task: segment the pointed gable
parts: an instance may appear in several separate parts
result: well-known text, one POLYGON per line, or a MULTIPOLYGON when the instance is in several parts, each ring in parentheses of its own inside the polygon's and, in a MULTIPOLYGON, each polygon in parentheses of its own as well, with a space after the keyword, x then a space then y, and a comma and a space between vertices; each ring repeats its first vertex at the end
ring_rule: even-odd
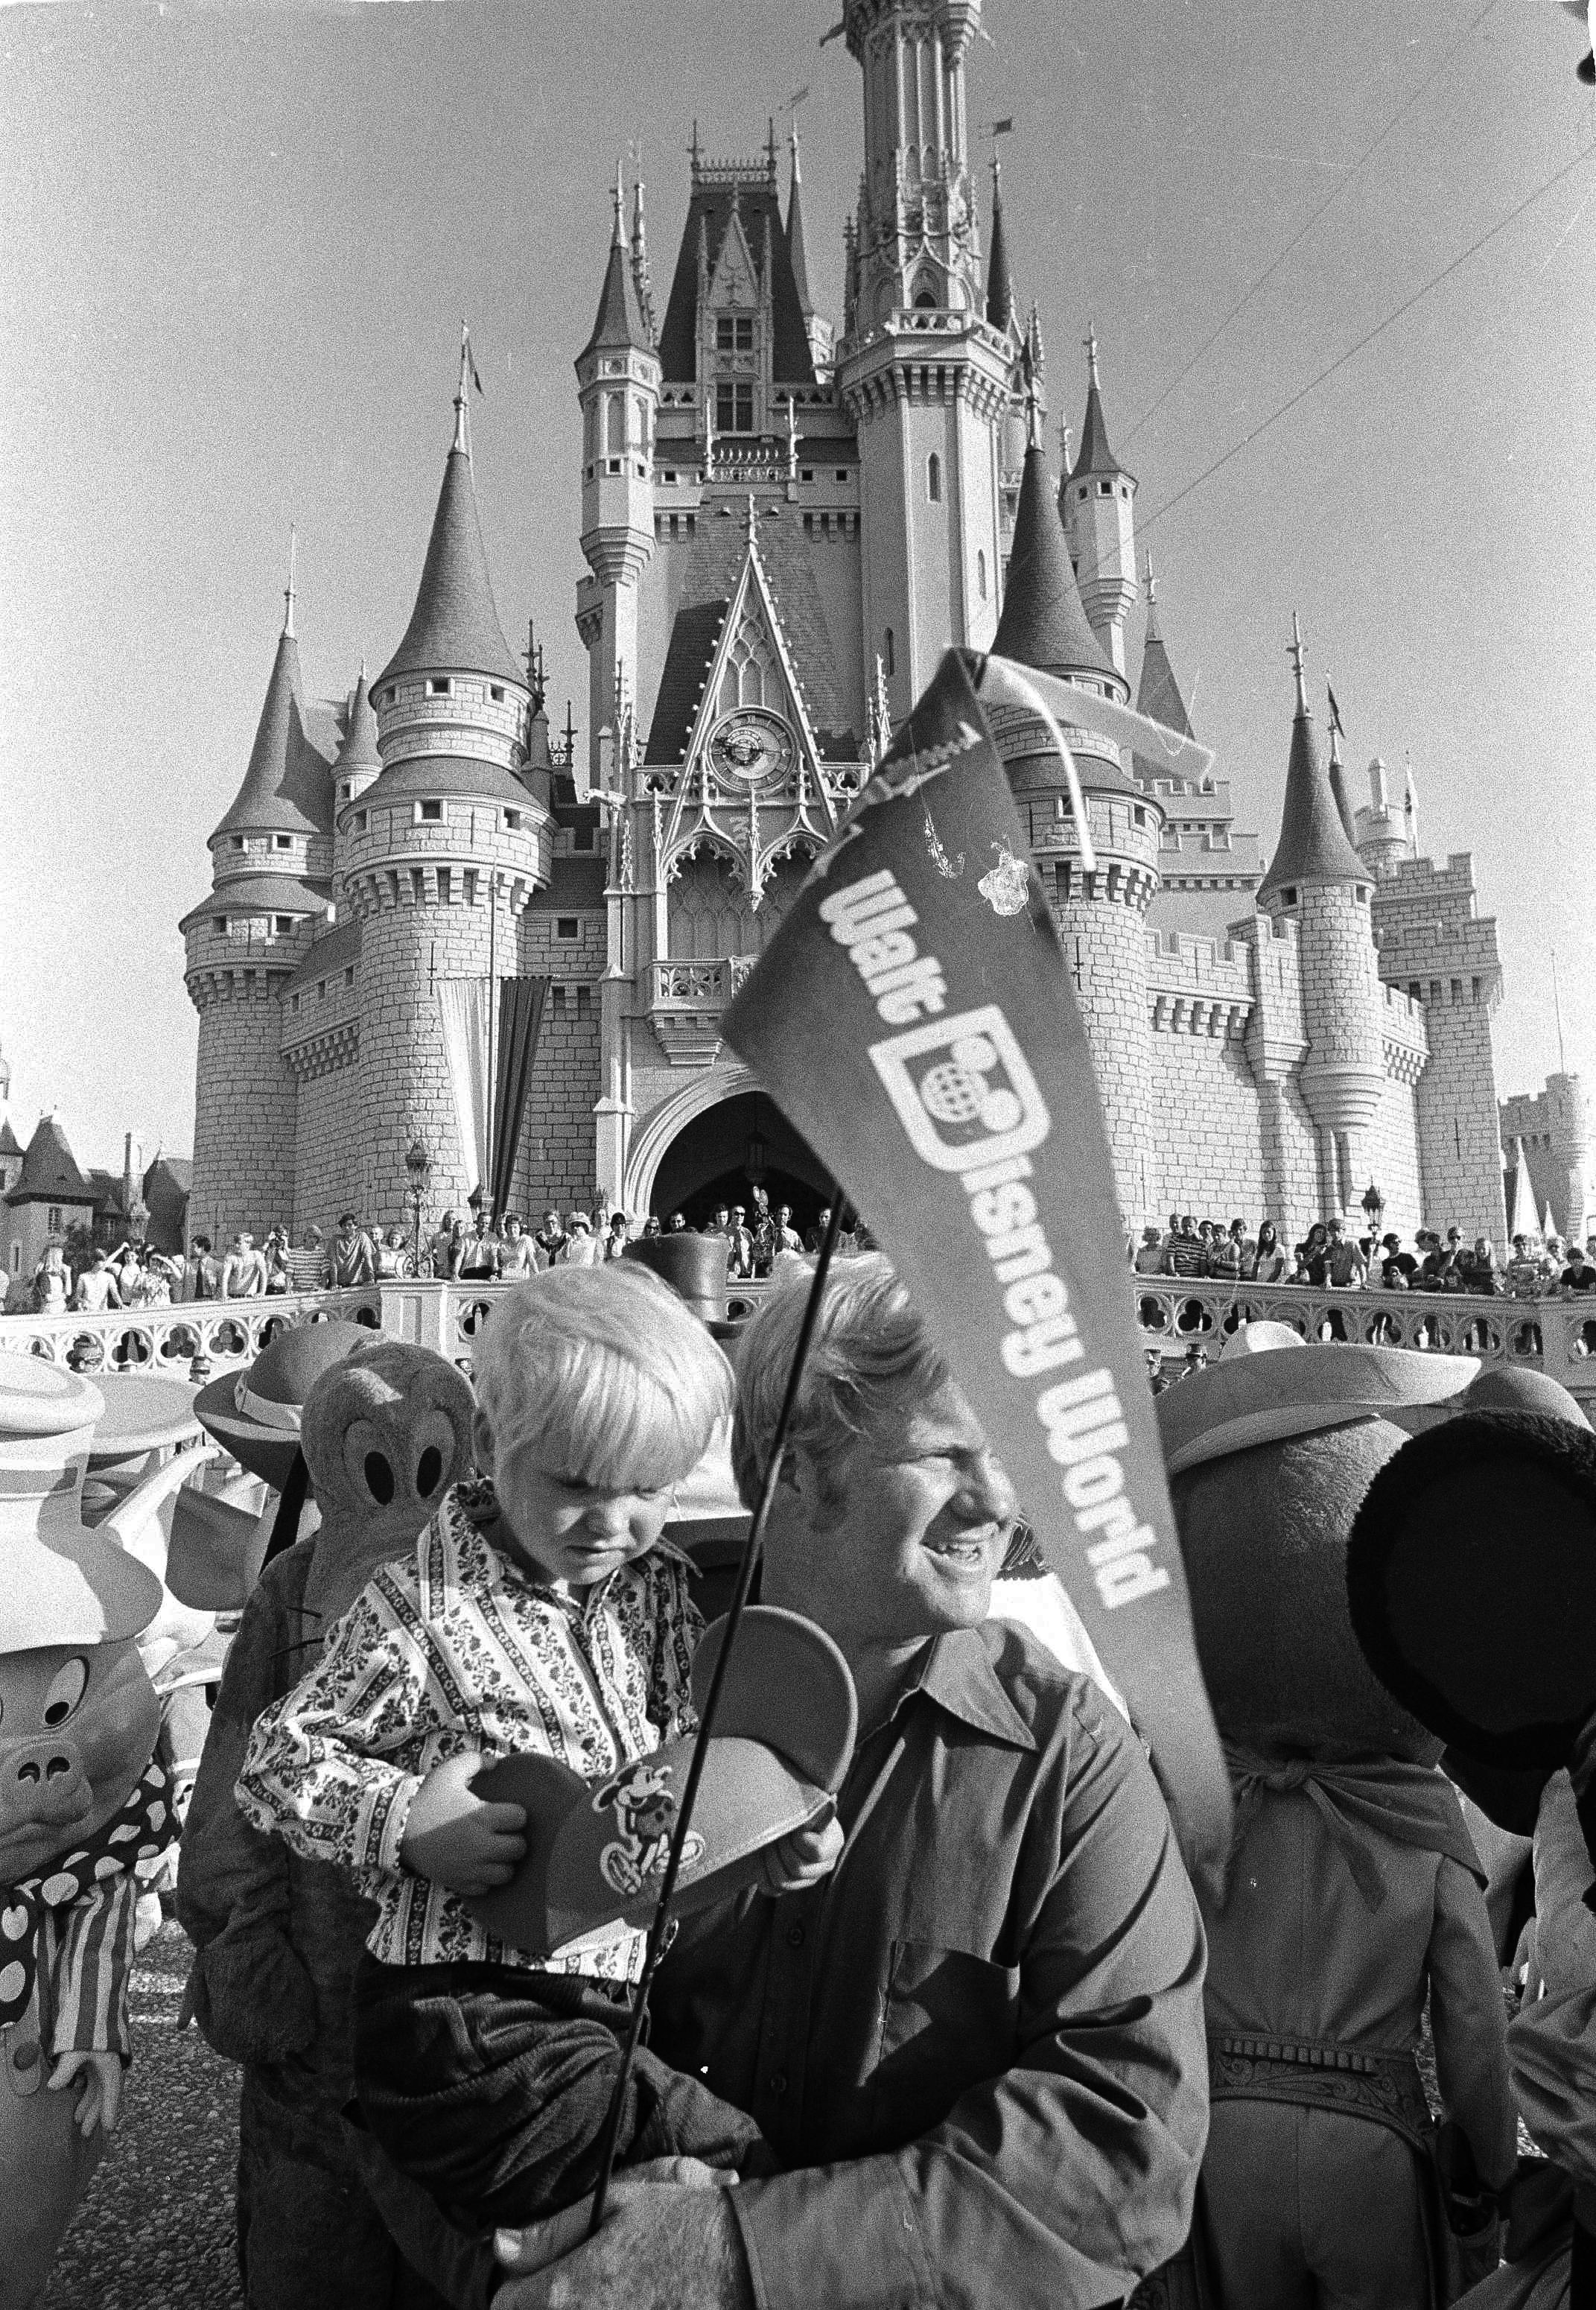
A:
POLYGON ((78 1165, 60 1124, 53 1115, 43 1116, 27 1148, 17 1183, 6 1198, 8 1204, 17 1205, 30 1202, 94 1204, 94 1189, 78 1165))
POLYGON ((334 771, 380 770, 381 760, 377 746, 377 727, 365 673, 362 669, 351 703, 347 724, 334 762, 334 771))
POLYGON ((774 174, 762 166, 711 168, 695 169, 690 199, 657 350, 666 383, 694 383, 698 376, 699 246, 702 239, 708 276, 715 279, 732 219, 734 195, 745 252, 762 246, 767 222, 771 228, 772 267, 771 293, 774 330, 773 381, 783 384, 813 382, 814 374, 804 312, 794 271, 774 174))
MULTIPOLYGON (((1162 637, 1149 561, 1148 583, 1148 613, 1136 703, 1138 711, 1183 737, 1195 737, 1180 686, 1162 637)), ((1168 775, 1168 767, 1139 753, 1134 758, 1135 774, 1145 783, 1168 775)))
POLYGON ((439 671, 472 672, 526 687, 504 635, 493 597, 468 452, 457 446, 448 455, 415 604, 403 639, 374 688, 402 673, 439 671))
POLYGON ((281 832, 310 835, 331 830, 332 795, 329 761, 311 741, 302 694, 298 642, 288 631, 281 638, 244 780, 230 809, 212 835, 281 832))
MULTIPOLYGON (((740 525, 717 521, 700 524, 683 571, 682 603, 675 615, 645 751, 646 763, 664 767, 681 763, 688 752, 732 604, 744 585, 748 548, 740 525)), ((857 761, 861 745, 839 673, 839 657, 828 627, 808 542, 797 523, 785 516, 763 523, 758 551, 762 586, 779 633, 787 674, 802 697, 805 716, 820 760, 857 761)))
POLYGON ((993 651, 1024 664, 1059 674, 1084 672, 1120 678, 1087 621, 1041 447, 1035 442, 1027 449, 1002 612, 993 651))

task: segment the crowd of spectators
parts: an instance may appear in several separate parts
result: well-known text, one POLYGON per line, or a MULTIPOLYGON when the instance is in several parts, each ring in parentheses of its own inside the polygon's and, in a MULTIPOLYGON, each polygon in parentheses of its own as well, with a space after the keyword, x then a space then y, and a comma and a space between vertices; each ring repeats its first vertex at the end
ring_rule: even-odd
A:
POLYGON ((1227 1282, 1464 1294, 1534 1299, 1596 1292, 1596 1233, 1587 1238, 1583 1249, 1555 1236, 1514 1235, 1509 1257, 1501 1261, 1490 1238, 1479 1235, 1469 1245, 1459 1229, 1416 1230, 1410 1250, 1397 1232, 1354 1234, 1340 1217, 1314 1222, 1289 1252, 1267 1218, 1253 1233, 1241 1217, 1226 1223, 1171 1211, 1167 1232, 1149 1225, 1131 1256, 1135 1273, 1227 1282))

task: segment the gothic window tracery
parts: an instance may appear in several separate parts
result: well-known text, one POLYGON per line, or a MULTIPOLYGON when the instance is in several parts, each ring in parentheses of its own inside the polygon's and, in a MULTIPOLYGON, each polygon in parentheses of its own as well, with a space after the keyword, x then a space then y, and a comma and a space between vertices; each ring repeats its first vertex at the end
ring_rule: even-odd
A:
POLYGON ((773 650, 761 626, 751 617, 744 617, 726 659, 717 710, 724 715, 746 707, 768 707, 780 710, 784 702, 773 650))

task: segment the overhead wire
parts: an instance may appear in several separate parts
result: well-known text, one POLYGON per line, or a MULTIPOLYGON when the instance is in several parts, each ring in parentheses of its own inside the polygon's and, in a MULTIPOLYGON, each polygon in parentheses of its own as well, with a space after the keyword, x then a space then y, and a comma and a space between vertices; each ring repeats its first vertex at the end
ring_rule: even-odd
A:
POLYGON ((1516 204, 1503 219, 1477 239, 1353 344, 1349 346, 1250 431, 1138 525, 1142 534, 1274 427, 1332 376, 1395 324, 1592 156, 1596 145, 1588 145, 1516 204))
POLYGON ((1413 91, 1289 241, 1247 289, 1123 438, 1121 447, 1125 448, 1175 391, 1225 331, 1275 275, 1338 198, 1347 190, 1406 116, 1444 74, 1502 0, 1488 0, 1430 75, 1413 91))

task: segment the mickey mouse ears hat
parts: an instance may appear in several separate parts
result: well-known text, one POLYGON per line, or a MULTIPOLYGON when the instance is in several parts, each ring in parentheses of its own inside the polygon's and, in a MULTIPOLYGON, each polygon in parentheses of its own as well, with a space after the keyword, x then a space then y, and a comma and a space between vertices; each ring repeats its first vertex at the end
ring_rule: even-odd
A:
MULTIPOLYGON (((675 1907, 680 1914, 724 1898, 757 1877, 765 1847, 817 1819, 840 1787, 851 1762, 857 1725, 856 1698, 846 1662, 830 1637, 799 1613, 754 1605, 744 1611, 724 1681, 678 1880, 675 1907)), ((508 1944, 542 1956, 621 1924, 646 1929, 652 1922, 695 1739, 691 1737, 667 1745, 597 1782, 588 1782, 551 1757, 520 1754, 502 1759, 474 1778, 473 1791, 490 1801, 519 1803, 526 1811, 527 1856, 508 1885, 466 1904, 479 1921, 508 1944)), ((693 1658, 694 1700, 701 1710, 726 1625, 723 1620, 708 1628, 693 1658)))
POLYGON ((1574 1741, 1596 1705, 1596 1434, 1570 1421, 1519 1412, 1467 1411, 1412 1438, 1375 1476, 1356 1520, 1349 1545, 1348 1582, 1352 1623, 1372 1668, 1394 1698, 1462 1755, 1497 1773, 1548 1772, 1567 1762, 1574 1741))
POLYGON ((246 1371, 227 1373, 203 1388, 194 1402, 194 1413, 207 1432, 249 1471, 275 1489, 282 1490, 299 1449, 302 1409, 317 1378, 374 1335, 369 1327, 337 1318, 319 1324, 298 1324, 277 1333, 246 1371))

